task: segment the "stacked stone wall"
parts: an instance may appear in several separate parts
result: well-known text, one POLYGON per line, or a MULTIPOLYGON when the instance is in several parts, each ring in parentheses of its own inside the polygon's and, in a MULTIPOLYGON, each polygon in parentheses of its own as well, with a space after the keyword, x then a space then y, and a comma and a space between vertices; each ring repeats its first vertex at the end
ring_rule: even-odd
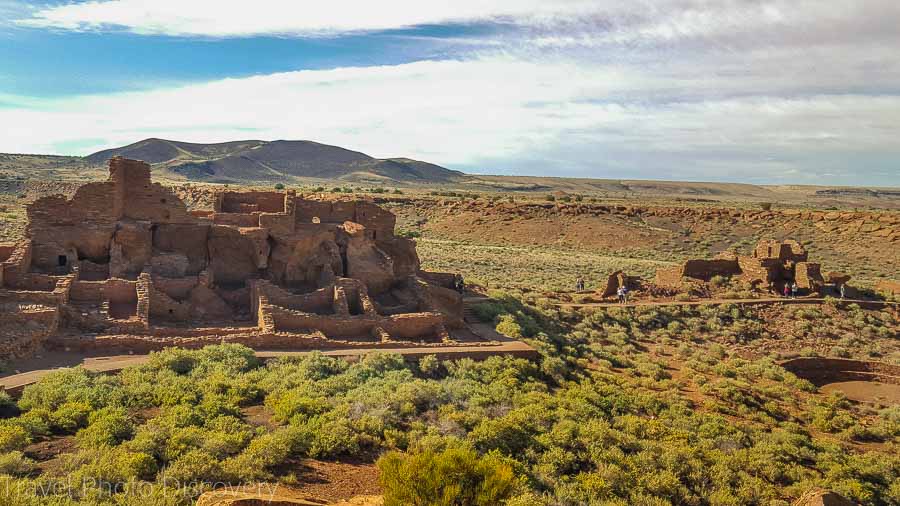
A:
POLYGON ((163 291, 157 288, 156 282, 150 277, 146 283, 149 306, 148 315, 150 319, 160 319, 169 321, 187 322, 191 316, 191 306, 190 302, 182 302, 174 299, 163 291))
POLYGON ((121 217, 158 223, 190 223, 195 220, 188 211, 187 207, 175 193, 158 183, 152 183, 150 175, 150 165, 144 162, 117 157, 110 160, 110 174, 117 174, 115 181, 117 194, 121 194, 124 189, 124 205, 121 217))
POLYGON ((42 348, 48 337, 55 333, 59 324, 59 312, 57 307, 31 304, 0 304, 0 356, 5 360, 29 357, 42 348))
POLYGON ((27 240, 16 243, 8 255, 0 263, 0 287, 7 286, 15 287, 22 283, 22 279, 26 276, 32 262, 33 246, 31 240, 27 240))
POLYGON ((235 213, 215 213, 212 217, 214 223, 218 225, 225 225, 239 227, 260 227, 260 214, 258 213, 243 214, 235 213))
POLYGON ((289 309, 311 313, 324 314, 330 314, 334 313, 334 286, 330 285, 306 294, 293 294, 267 281, 262 280, 257 283, 258 290, 267 296, 269 303, 289 309))
POLYGON ((251 191, 245 192, 223 192, 218 211, 226 213, 246 213, 250 212, 285 213, 285 193, 279 192, 251 191))
POLYGON ((806 290, 817 291, 821 289, 824 285, 824 279, 821 273, 821 269, 819 263, 799 262, 795 265, 794 272, 794 278, 799 288, 806 290))

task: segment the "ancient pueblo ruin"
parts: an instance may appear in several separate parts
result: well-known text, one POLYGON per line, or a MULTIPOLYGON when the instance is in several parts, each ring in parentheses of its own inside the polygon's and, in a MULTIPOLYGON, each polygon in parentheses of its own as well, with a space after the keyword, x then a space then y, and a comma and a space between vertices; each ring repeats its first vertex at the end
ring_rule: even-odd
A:
MULTIPOLYGON (((108 181, 82 185, 70 200, 60 196, 42 197, 28 207, 27 240, 0 246, 0 329, 3 357, 25 357, 42 347, 72 350, 122 350, 144 352, 169 346, 194 347, 223 342, 238 342, 257 348, 306 349, 356 347, 452 346, 458 343, 449 332, 464 325, 461 295, 453 288, 454 275, 422 272, 413 241, 394 235, 395 216, 368 201, 330 202, 303 199, 291 191, 219 191, 213 211, 192 211, 169 189, 151 181, 149 164, 117 157, 110 160, 108 181)), ((493 341, 481 340, 464 344, 490 346, 493 341)))

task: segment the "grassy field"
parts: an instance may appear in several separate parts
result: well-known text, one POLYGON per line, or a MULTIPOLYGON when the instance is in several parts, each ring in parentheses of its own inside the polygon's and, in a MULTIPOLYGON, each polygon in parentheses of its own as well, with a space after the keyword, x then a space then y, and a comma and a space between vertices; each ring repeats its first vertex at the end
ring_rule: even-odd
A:
POLYGON ((617 270, 623 270, 629 274, 652 278, 657 268, 672 264, 668 262, 604 255, 581 250, 518 246, 498 246, 437 239, 421 238, 416 241, 423 269, 445 272, 461 272, 468 282, 482 284, 488 287, 509 287, 533 290, 549 290, 572 289, 578 276, 584 276, 587 289, 592 289, 605 282, 607 276, 617 270))
POLYGON ((0 242, 20 240, 23 235, 27 219, 24 207, 21 206, 14 197, 0 196, 0 242))

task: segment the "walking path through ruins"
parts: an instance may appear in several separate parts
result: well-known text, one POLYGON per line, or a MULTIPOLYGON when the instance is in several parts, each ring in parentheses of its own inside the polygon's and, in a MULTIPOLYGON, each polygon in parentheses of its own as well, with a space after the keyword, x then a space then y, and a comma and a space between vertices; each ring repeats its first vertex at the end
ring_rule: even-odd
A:
MULTIPOLYGON (((0 377, 0 387, 13 394, 18 394, 25 387, 38 381, 52 371, 65 368, 81 366, 90 371, 105 373, 116 373, 127 367, 147 364, 150 354, 91 356, 82 353, 64 352, 49 352, 38 357, 12 364, 13 373, 0 377)), ((417 359, 427 355, 434 355, 443 360, 466 358, 481 359, 498 354, 522 357, 532 357, 537 355, 536 351, 525 343, 506 338, 502 343, 494 346, 434 346, 399 348, 362 348, 294 351, 278 350, 259 350, 255 352, 256 356, 263 361, 283 357, 300 357, 319 352, 326 356, 344 358, 358 358, 370 353, 399 353, 407 359, 417 359)))
POLYGON ((755 305, 790 304, 823 304, 827 302, 832 302, 844 305, 855 304, 868 309, 877 309, 889 307, 900 308, 900 303, 895 302, 852 299, 800 298, 786 298, 774 297, 772 298, 738 299, 705 299, 686 301, 641 301, 624 304, 616 302, 568 303, 554 304, 558 307, 565 308, 619 307, 645 307, 694 306, 732 304, 755 305))

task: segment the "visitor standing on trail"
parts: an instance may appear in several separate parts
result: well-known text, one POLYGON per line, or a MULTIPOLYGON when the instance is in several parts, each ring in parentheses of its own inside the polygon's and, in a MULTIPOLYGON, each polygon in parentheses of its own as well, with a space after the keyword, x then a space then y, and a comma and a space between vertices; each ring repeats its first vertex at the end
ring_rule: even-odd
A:
POLYGON ((618 298, 619 302, 623 304, 627 304, 627 288, 624 286, 620 286, 617 291, 618 298))
POLYGON ((840 299, 844 299, 846 294, 846 286, 843 282, 839 285, 840 299))
POLYGON ((459 292, 457 293, 463 294, 463 293, 465 289, 465 285, 463 277, 461 274, 456 274, 455 277, 454 281, 455 285, 455 289, 459 292))
POLYGON ((578 277, 576 281, 576 291, 580 292, 585 290, 585 283, 583 278, 579 277, 578 277))
POLYGON ((791 298, 796 298, 799 290, 799 288, 796 282, 793 282, 791 286, 791 298))
POLYGON ((787 298, 790 296, 790 287, 786 282, 783 289, 783 295, 786 299, 787 298))

